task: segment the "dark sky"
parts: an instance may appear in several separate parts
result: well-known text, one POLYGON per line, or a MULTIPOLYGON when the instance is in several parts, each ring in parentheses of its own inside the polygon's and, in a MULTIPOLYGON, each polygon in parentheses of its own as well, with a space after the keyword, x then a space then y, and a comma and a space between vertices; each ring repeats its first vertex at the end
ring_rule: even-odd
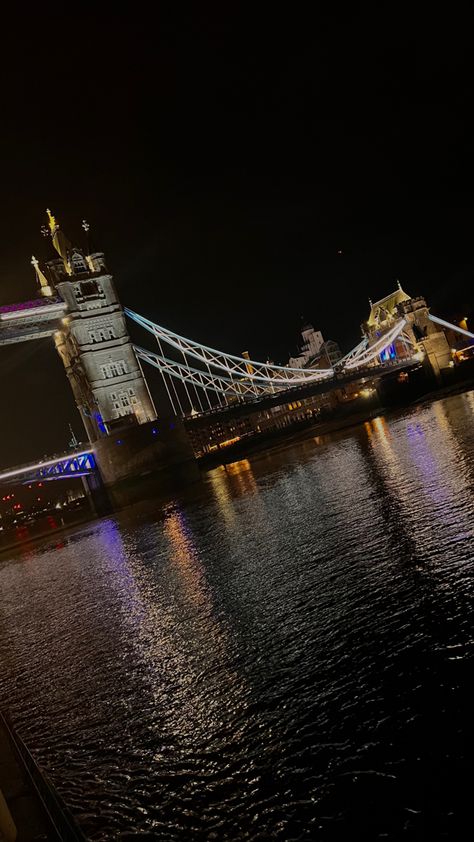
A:
MULTIPOLYGON (((219 348, 282 361, 294 350, 302 315, 347 350, 359 340, 359 324, 367 315, 367 297, 377 299, 394 288, 397 277, 410 294, 425 294, 435 313, 452 318, 472 311, 472 233, 474 229, 471 32, 462 20, 432 22, 345 14, 302 16, 293 6, 256 18, 255 6, 196 4, 193 14, 177 7, 175 20, 169 14, 99 17, 84 5, 71 15, 60 11, 4 26, 0 53, 2 97, 0 299, 3 304, 33 296, 36 289, 29 259, 45 247, 40 235, 45 208, 50 206, 71 238, 79 241, 81 219, 88 218, 96 246, 105 251, 123 302, 166 326, 219 348)), ((2 403, 0 466, 66 446, 68 420, 81 427, 63 372, 49 341, 0 350, 2 403)))

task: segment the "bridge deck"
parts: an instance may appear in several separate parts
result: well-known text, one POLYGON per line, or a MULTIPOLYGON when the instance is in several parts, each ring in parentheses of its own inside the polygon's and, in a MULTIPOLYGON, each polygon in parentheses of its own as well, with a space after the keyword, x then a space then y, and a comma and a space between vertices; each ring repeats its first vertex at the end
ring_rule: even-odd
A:
POLYGON ((276 392, 272 394, 260 395, 222 406, 216 406, 211 409, 205 410, 186 417, 186 424, 197 425, 201 421, 213 416, 236 416, 247 413, 253 409, 257 411, 285 404, 302 398, 320 395, 342 388, 346 385, 362 380, 377 380, 400 371, 413 370, 420 367, 420 361, 411 359, 382 364, 376 367, 368 367, 363 369, 337 373, 332 378, 316 383, 298 386, 276 392))
POLYGON ((23 484, 31 482, 75 478, 92 474, 98 469, 92 450, 81 450, 31 464, 12 467, 0 473, 0 484, 17 482, 23 484))
POLYGON ((58 298, 42 298, 26 302, 8 305, 0 307, 0 345, 12 344, 50 336, 60 327, 61 320, 67 309, 65 302, 58 298))

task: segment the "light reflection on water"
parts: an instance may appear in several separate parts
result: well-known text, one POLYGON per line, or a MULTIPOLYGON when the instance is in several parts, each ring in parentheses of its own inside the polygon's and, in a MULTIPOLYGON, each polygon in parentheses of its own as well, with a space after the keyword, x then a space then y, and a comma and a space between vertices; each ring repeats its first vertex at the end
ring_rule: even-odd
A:
POLYGON ((387 418, 380 417, 345 433, 311 439, 210 471, 201 490, 193 489, 161 510, 152 506, 130 509, 64 537, 64 546, 46 546, 0 563, 0 700, 10 707, 19 728, 94 839, 114 839, 122 832, 149 832, 150 838, 289 839, 455 838, 455 824, 463 806, 465 734, 471 719, 464 692, 472 650, 472 541, 474 530, 474 398, 471 392, 387 418))

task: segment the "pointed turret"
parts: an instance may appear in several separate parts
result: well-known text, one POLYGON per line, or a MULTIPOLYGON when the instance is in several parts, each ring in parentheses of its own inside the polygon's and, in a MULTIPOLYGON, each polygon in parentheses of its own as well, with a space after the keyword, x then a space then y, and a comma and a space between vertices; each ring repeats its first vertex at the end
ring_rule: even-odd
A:
POLYGON ((35 270, 36 277, 38 281, 40 286, 41 295, 50 297, 54 296, 54 291, 49 284, 48 280, 40 268, 39 263, 35 256, 32 255, 31 262, 35 270))
POLYGON ((69 258, 69 254, 71 250, 71 244, 60 228, 59 225, 49 209, 47 209, 49 227, 53 244, 57 252, 63 261, 65 271, 68 275, 72 275, 72 269, 69 258))

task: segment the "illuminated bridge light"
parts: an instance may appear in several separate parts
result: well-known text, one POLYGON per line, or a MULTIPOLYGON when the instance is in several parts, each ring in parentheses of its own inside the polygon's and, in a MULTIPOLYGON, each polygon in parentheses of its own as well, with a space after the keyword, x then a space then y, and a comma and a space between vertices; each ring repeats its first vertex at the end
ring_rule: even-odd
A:
POLYGON ((11 469, 0 474, 0 483, 16 479, 20 483, 30 486, 32 482, 36 482, 38 488, 42 487, 44 481, 48 481, 86 476, 94 473, 97 469, 96 461, 92 451, 87 451, 80 453, 69 454, 65 456, 11 469))

